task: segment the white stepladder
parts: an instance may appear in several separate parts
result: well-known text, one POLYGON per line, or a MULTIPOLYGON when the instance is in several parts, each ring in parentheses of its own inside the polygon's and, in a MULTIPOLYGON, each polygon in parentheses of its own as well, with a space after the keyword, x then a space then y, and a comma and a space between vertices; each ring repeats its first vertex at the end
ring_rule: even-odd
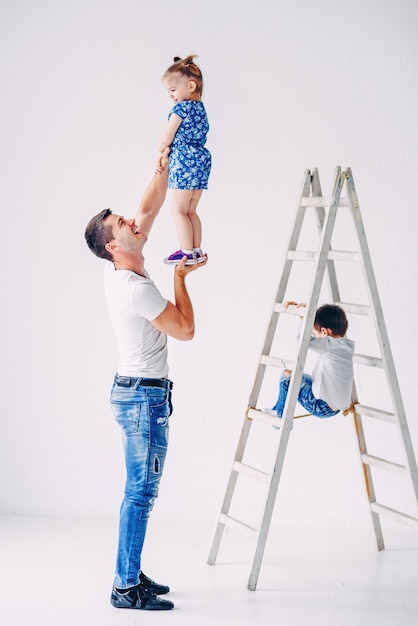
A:
POLYGON ((380 301, 352 174, 349 167, 344 172, 337 166, 331 196, 323 197, 317 169, 305 171, 294 224, 281 277, 238 444, 208 559, 208 564, 215 565, 225 527, 237 528, 256 537, 256 547, 248 584, 250 590, 256 589, 288 443, 296 408, 298 392, 306 360, 310 337, 323 282, 326 277, 332 301, 354 316, 368 316, 373 322, 380 356, 354 354, 355 373, 351 406, 373 526, 378 550, 385 549, 380 515, 418 528, 418 518, 392 507, 377 502, 372 472, 376 468, 404 476, 408 481, 414 495, 414 507, 418 505, 418 471, 380 301), (290 368, 292 374, 280 428, 274 467, 270 474, 245 462, 245 454, 253 422, 259 422, 268 426, 277 426, 278 418, 256 407, 267 367, 290 368), (229 515, 239 476, 245 476, 268 485, 265 505, 260 524, 257 528, 229 515), (403 464, 368 453, 366 441, 366 422, 363 418, 389 423, 398 430, 403 464), (384 370, 386 385, 392 407, 390 411, 360 403, 356 391, 362 384, 355 384, 359 376, 355 367, 384 370), (297 356, 294 362, 271 354, 280 315, 304 315, 297 356), (335 262, 350 262, 360 264, 366 289, 367 304, 354 304, 341 301, 335 262), (294 306, 283 306, 294 262, 310 262, 313 266, 313 277, 304 311, 294 306), (346 251, 334 250, 331 245, 337 215, 342 207, 347 207, 353 223, 357 241, 356 250, 346 251), (319 237, 319 244, 316 250, 299 250, 298 245, 308 207, 314 210, 319 237), (346 197, 340 197, 345 185, 346 197))

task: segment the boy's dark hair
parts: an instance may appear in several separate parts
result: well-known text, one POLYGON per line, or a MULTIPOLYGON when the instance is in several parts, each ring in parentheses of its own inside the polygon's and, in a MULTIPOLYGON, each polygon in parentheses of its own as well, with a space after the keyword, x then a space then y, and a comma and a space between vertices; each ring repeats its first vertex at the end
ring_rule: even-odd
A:
POLYGON ((166 71, 163 76, 163 78, 173 73, 178 73, 183 76, 185 76, 196 83, 196 89, 195 93, 200 97, 202 96, 203 88, 203 78, 201 70, 194 62, 195 55, 190 55, 184 59, 178 57, 174 57, 174 62, 166 71))
POLYGON ((112 255, 106 250, 105 245, 113 239, 112 228, 110 225, 105 225, 104 220, 112 213, 111 209, 105 209, 92 218, 88 224, 85 231, 85 238, 88 246, 93 253, 100 258, 112 261, 112 255))
POLYGON ((321 328, 329 328, 332 332, 333 335, 344 337, 348 327, 348 321, 345 313, 343 309, 337 305, 324 304, 317 309, 314 322, 314 326, 318 331, 321 328))

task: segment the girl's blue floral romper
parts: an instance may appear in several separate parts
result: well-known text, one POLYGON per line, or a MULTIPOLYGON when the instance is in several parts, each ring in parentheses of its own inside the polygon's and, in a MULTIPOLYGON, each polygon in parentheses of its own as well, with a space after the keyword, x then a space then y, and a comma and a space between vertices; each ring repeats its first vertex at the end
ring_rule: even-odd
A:
POLYGON ((182 189, 207 189, 209 175, 211 168, 211 154, 205 147, 206 139, 209 128, 208 120, 204 104, 200 101, 189 100, 176 103, 170 112, 169 117, 174 113, 181 117, 182 121, 172 142, 169 157, 169 171, 168 184, 169 188, 182 189))

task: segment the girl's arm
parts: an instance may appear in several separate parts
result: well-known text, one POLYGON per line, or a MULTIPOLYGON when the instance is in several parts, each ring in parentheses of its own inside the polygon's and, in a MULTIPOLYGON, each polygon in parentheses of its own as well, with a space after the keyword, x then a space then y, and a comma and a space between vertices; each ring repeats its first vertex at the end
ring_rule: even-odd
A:
POLYGON ((165 149, 170 146, 180 125, 183 119, 174 112, 170 117, 168 122, 160 138, 158 145, 158 151, 162 153, 165 149))

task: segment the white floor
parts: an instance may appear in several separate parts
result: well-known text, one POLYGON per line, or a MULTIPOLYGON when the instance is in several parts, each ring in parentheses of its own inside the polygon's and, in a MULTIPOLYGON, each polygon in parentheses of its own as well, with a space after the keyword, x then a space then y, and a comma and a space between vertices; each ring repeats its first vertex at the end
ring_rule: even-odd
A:
POLYGON ((418 622, 418 532, 405 528, 385 531, 386 550, 377 553, 371 530, 271 529, 257 589, 254 593, 246 588, 254 546, 248 538, 230 532, 224 536, 217 564, 209 567, 206 562, 212 536, 213 524, 184 524, 151 520, 143 564, 145 572, 157 580, 172 585, 170 596, 176 606, 175 610, 162 613, 115 609, 109 604, 116 537, 116 520, 40 518, 6 516, 0 518, 0 625, 7 626, 41 625, 46 626, 104 626, 145 624, 179 626, 233 625, 328 626, 416 626, 418 622))

